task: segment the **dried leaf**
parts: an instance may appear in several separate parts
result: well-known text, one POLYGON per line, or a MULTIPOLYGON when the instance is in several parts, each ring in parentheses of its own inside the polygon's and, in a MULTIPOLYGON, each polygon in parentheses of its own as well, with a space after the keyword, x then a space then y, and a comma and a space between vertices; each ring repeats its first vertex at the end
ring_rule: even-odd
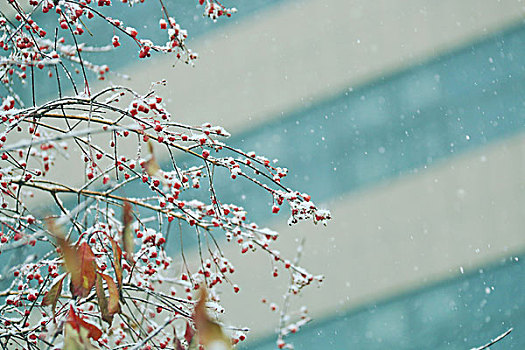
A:
POLYGON ((115 274, 117 281, 118 288, 119 292, 120 293, 122 286, 123 274, 121 262, 122 256, 122 251, 121 249, 115 241, 110 237, 109 237, 112 247, 113 255, 113 259, 115 274))
POLYGON ((110 276, 101 273, 97 273, 96 286, 96 290, 99 308, 101 312, 102 319, 111 325, 113 321, 113 317, 115 314, 120 312, 119 297, 119 292, 117 286, 110 276), (103 280, 105 281, 108 287, 109 295, 109 302, 106 296, 105 291, 103 285, 103 280))
POLYGON ((71 283, 70 288, 73 296, 86 297, 94 286, 96 279, 96 273, 95 256, 89 245, 85 242, 83 242, 76 251, 76 262, 73 268, 69 271, 71 274, 71 283))
POLYGON ((111 327, 113 320, 113 315, 108 314, 108 303, 104 290, 101 276, 97 272, 96 283, 96 291, 98 303, 98 306, 100 310, 102 319, 108 323, 111 327))
MULTIPOLYGON (((74 273, 81 270, 81 264, 78 258, 76 249, 70 245, 68 241, 61 237, 57 237, 57 242, 59 246, 62 253, 62 256, 64 260, 65 269, 72 274, 72 280, 74 273)), ((79 277, 74 277, 77 278, 79 277)))
POLYGON ((64 274, 56 280, 44 297, 41 304, 43 306, 47 306, 52 305, 52 312, 54 316, 55 312, 56 304, 61 293, 64 279, 66 276, 66 274, 64 274))
POLYGON ((86 297, 94 285, 96 276, 95 275, 96 270, 95 261, 95 257, 89 245, 84 242, 78 248, 71 246, 64 236, 60 229, 56 226, 54 221, 50 219, 47 222, 48 229, 55 237, 63 256, 65 268, 71 275, 71 280, 70 289, 73 295, 73 296, 86 297))
POLYGON ((108 287, 109 296, 108 307, 108 314, 113 315, 120 312, 119 297, 119 292, 117 286, 111 277, 107 275, 100 273, 102 274, 98 274, 103 278, 106 283, 108 287))
POLYGON ((205 305, 207 294, 204 288, 200 291, 200 297, 195 307, 194 311, 193 318, 200 343, 207 347, 215 349, 232 350, 230 339, 224 334, 220 325, 210 319, 207 313, 205 305))
POLYGON ((127 201, 123 203, 123 219, 122 221, 124 226, 122 234, 122 245, 126 254, 126 259, 131 265, 133 262, 133 257, 134 247, 133 234, 131 226, 133 219, 131 204, 127 201))

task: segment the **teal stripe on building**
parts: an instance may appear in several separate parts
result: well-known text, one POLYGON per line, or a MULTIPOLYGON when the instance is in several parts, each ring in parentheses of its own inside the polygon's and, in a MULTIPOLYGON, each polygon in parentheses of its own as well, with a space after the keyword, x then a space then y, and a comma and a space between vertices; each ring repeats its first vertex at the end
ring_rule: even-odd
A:
MULTIPOLYGON (((523 25, 457 51, 451 52, 433 60, 364 86, 346 90, 338 95, 313 106, 279 118, 261 127, 232 139, 233 143, 246 150, 252 150, 279 160, 280 165, 291 169, 292 177, 286 178, 285 184, 306 191, 319 201, 327 200, 431 165, 435 162, 516 134, 525 130, 525 29, 523 25)), ((232 186, 227 182, 218 184, 218 191, 230 201, 239 202, 264 216, 260 198, 252 186, 232 186)))
MULTIPOLYGON (((294 185, 311 192, 315 197, 327 200, 361 188, 430 166, 436 162, 523 132, 525 128, 525 27, 520 26, 478 43, 370 84, 341 94, 334 98, 283 118, 236 141, 245 148, 252 148, 274 155, 298 174, 308 174, 308 178, 293 178, 294 185)), ((326 319, 316 320, 289 339, 297 349, 358 349, 362 350, 397 349, 469 349, 483 344, 512 327, 516 330, 493 349, 525 349, 525 316, 523 309, 525 305, 523 257, 516 257, 461 278, 456 278, 354 310, 344 310, 326 319)), ((252 343, 245 349, 263 350, 276 348, 274 336, 252 343)), ((257 206, 256 201, 247 205, 257 206)), ((247 189, 238 191, 245 194, 247 189)))
MULTIPOLYGON (((519 26, 490 38, 366 85, 346 90, 336 96, 304 109, 275 119, 261 127, 233 137, 230 141, 232 145, 280 160, 278 164, 291 169, 291 176, 284 179, 284 185, 310 193, 318 202, 339 198, 347 193, 365 188, 430 166, 436 162, 525 131, 525 59, 525 26, 519 26)), ((250 183, 241 179, 235 180, 235 186, 231 186, 232 180, 225 174, 216 177, 216 191, 224 203, 237 203, 249 210, 251 220, 267 222, 272 199, 250 183)), ((200 190, 188 190, 187 195, 207 201, 208 192, 204 181, 200 190)), ((138 188, 131 183, 118 194, 132 196, 138 188)), ((182 157, 177 161, 184 166, 198 165, 193 158, 182 157)), ((197 241, 193 234, 187 234, 186 244, 191 245, 197 241)), ((179 246, 170 246, 172 254, 178 253, 179 246)), ((162 167, 169 170, 172 162, 166 162, 162 167)), ((141 185, 139 191, 150 191, 141 185)), ((225 170, 216 169, 218 175, 225 170)))
MULTIPOLYGON (((339 313, 331 318, 316 320, 288 338, 294 345, 296 349, 306 350, 315 349, 342 349, 377 350, 391 349, 402 350, 430 349, 437 350, 465 350, 482 345, 512 327, 514 331, 505 339, 490 349, 525 349, 525 315, 523 311, 525 304, 525 294, 522 289, 525 282, 525 267, 520 256, 457 279, 450 280, 388 300, 383 301, 354 310, 339 313)), ((253 350, 267 350, 276 348, 274 336, 242 348, 253 350)))

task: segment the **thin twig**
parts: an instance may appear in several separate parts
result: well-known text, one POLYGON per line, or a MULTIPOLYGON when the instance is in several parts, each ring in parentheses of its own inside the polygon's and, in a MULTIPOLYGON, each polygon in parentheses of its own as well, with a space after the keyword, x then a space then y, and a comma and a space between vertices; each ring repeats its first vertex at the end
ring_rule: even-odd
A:
POLYGON ((486 349, 505 338, 507 336, 513 331, 513 328, 511 328, 509 329, 497 337, 493 340, 486 344, 480 347, 476 348, 472 348, 471 350, 482 350, 486 349))

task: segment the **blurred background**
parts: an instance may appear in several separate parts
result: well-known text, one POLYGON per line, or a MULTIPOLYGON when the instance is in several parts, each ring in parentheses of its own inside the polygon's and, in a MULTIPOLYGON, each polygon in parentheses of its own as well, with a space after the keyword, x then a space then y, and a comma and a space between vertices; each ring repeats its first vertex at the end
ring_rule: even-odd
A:
MULTIPOLYGON (((251 211, 254 220, 281 232, 279 250, 292 257, 298 241, 305 240, 303 263, 311 272, 326 275, 323 286, 309 289, 293 305, 307 304, 314 321, 290 338, 297 349, 469 349, 483 344, 512 327, 514 331, 493 349, 525 349, 525 25, 525 4, 520 0, 330 0, 277 0, 229 1, 223 5, 238 7, 238 14, 214 24, 202 16, 194 0, 170 2, 171 14, 189 31, 189 46, 200 55, 195 67, 174 64, 173 58, 154 56, 149 64, 137 65, 137 54, 131 44, 109 57, 111 64, 134 78, 128 83, 144 93, 154 80, 168 79, 168 86, 160 90, 176 120, 197 125, 207 122, 222 125, 233 134, 232 144, 279 160, 279 165, 291 169, 285 185, 311 194, 314 201, 331 210, 333 220, 326 228, 307 223, 288 228, 286 215, 271 216, 267 200, 258 189, 225 180, 217 184, 217 191, 228 201, 238 203, 251 211)), ((272 279, 270 261, 264 256, 241 258, 237 247, 223 242, 223 248, 237 266, 236 282, 244 288, 235 296, 225 293, 226 321, 254 329, 243 349, 274 349, 278 315, 260 301, 262 297, 280 303, 287 284, 286 278, 272 279)), ((153 36, 158 34, 158 22, 145 20, 145 7, 137 6, 125 21, 153 36)), ((44 99, 49 91, 41 91, 39 98, 44 99)), ((115 75, 109 80, 122 83, 115 75)))

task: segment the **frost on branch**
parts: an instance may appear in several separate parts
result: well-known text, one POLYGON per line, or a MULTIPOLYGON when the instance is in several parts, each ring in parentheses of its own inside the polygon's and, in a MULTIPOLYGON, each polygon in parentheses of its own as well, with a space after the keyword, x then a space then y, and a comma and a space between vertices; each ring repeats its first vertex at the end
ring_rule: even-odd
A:
MULTIPOLYGON (((26 10, 26 5, 14 0, 8 0, 16 14, 14 18, 0 17, 0 48, 4 49, 0 62, 1 83, 10 87, 17 80, 25 84, 33 73, 34 69, 47 71, 49 77, 64 75, 78 93, 75 74, 82 74, 83 83, 87 85, 87 73, 92 72, 102 81, 111 68, 105 64, 95 64, 86 58, 86 54, 103 53, 116 49, 125 41, 136 46, 139 58, 151 57, 152 52, 171 54, 186 63, 192 63, 199 56, 186 46, 187 32, 169 15, 168 10, 161 1, 161 18, 159 22, 159 31, 165 32, 166 42, 154 42, 141 36, 140 30, 125 24, 124 20, 113 18, 104 14, 104 8, 112 5, 112 0, 88 0, 84 1, 68 0, 52 1, 48 0, 38 1, 29 0, 30 8, 26 10), (91 46, 82 41, 85 36, 91 34, 88 27, 104 25, 115 33, 109 42, 97 42, 97 46, 91 46), (54 25, 43 28, 34 18, 42 17, 42 13, 55 17, 56 21, 54 25)), ((204 6, 204 15, 214 20, 222 16, 230 17, 236 10, 225 7, 216 1, 207 0, 204 6)), ((147 6, 143 0, 121 0, 130 6, 147 6)), ((20 104, 21 99, 15 96, 20 104)))
MULTIPOLYGON (((3 98, 0 113, 0 253, 13 259, 22 248, 28 257, 4 268, 0 336, 19 347, 110 348, 144 349, 150 347, 185 349, 198 344, 209 345, 216 339, 208 334, 220 334, 221 343, 227 347, 245 339, 246 328, 224 327, 217 319, 224 310, 219 299, 225 288, 236 294, 243 287, 236 284, 235 267, 221 249, 221 244, 234 244, 243 254, 259 250, 274 262, 273 277, 286 270, 291 275, 287 298, 322 279, 281 255, 274 247, 279 233, 251 222, 249 212, 234 203, 225 202, 213 185, 218 182, 247 182, 260 189, 260 196, 274 201, 267 214, 279 214, 286 203, 290 209, 290 225, 305 220, 325 223, 330 217, 329 212, 318 208, 307 194, 288 188, 284 183, 289 169, 277 167, 264 156, 232 147, 226 142, 229 135, 222 127, 206 123, 199 126, 182 124, 172 117, 154 87, 144 95, 122 86, 111 86, 96 92, 89 89, 89 70, 102 79, 109 70, 108 65, 94 65, 84 58, 84 53, 109 51, 121 46, 124 35, 137 46, 139 57, 146 58, 153 52, 171 53, 188 63, 197 57, 185 45, 187 33, 179 27, 162 3, 158 30, 167 30, 167 44, 158 44, 141 37, 139 31, 119 20, 104 15, 103 11, 112 1, 30 1, 31 9, 26 11, 14 0, 9 2, 18 14, 14 19, 1 18, 3 56, 0 62, 1 80, 9 94, 3 98), (110 42, 97 47, 85 45, 80 39, 84 36, 84 23, 95 17, 102 19, 115 33, 110 42), (34 69, 49 69, 59 88, 59 96, 46 102, 37 103, 33 93, 39 86, 34 69), (58 28, 53 37, 30 18, 37 11, 55 14, 58 28), (81 179, 63 175, 69 170, 55 166, 61 158, 72 159, 79 157, 82 164, 81 179), (200 264, 195 269, 187 263, 183 247, 188 240, 196 240, 200 264), (27 108, 17 92, 13 77, 28 81, 27 73, 31 81, 23 88, 31 90, 32 104, 27 108), (176 241, 181 251, 175 257, 166 252, 167 240, 176 241), (65 95, 60 76, 66 76, 73 91, 71 96, 65 95), (84 78, 80 89, 73 76, 78 72, 84 78), (159 162, 161 152, 170 160, 167 164, 159 162), (188 166, 182 166, 181 155, 189 159, 188 166)), ((234 11, 210 0, 201 2, 208 17, 230 16, 234 11)), ((282 315, 279 340, 309 320, 302 311, 300 318, 292 323, 282 315)), ((129 6, 147 6, 133 0, 129 6)))
MULTIPOLYGON (((57 254, 49 253, 44 259, 12 268, 15 278, 11 288, 35 291, 27 295, 21 293, 8 300, 10 307, 4 315, 14 323, 21 322, 17 315, 38 312, 43 317, 39 326, 31 331, 39 337, 55 337, 56 328, 49 325, 68 317, 71 308, 95 325, 98 318, 107 322, 101 340, 114 344, 133 344, 132 329, 137 326, 147 334, 161 326, 157 321, 159 317, 190 322, 195 291, 206 287, 220 312, 218 286, 228 283, 235 293, 240 289, 233 281, 235 268, 221 252, 218 240, 221 234, 238 245, 242 253, 257 250, 265 252, 291 274, 292 282, 291 291, 297 292, 319 278, 283 257, 271 246, 279 234, 249 221, 248 212, 233 203, 223 203, 213 187, 214 175, 220 168, 259 187, 271 197, 276 198, 275 207, 289 203, 294 221, 309 219, 315 222, 329 218, 327 213, 314 205, 309 196, 286 188, 280 181, 287 172, 273 166, 262 157, 230 147, 223 140, 228 132, 210 124, 199 126, 182 125, 173 121, 163 107, 162 99, 152 91, 145 96, 135 94, 124 88, 114 87, 88 97, 60 98, 37 107, 2 111, 5 139, 0 150, 2 157, 1 169, 3 242, 2 249, 11 249, 12 244, 34 245, 37 241, 57 245, 57 254), (187 266, 177 275, 169 267, 174 263, 164 250, 170 225, 185 226, 184 235, 193 232, 198 238, 203 262, 198 270, 192 272, 187 266), (85 180, 83 186, 49 180, 58 169, 53 168, 53 160, 75 147, 80 148, 85 168, 85 180), (46 226, 42 217, 32 211, 31 198, 34 191, 47 193, 57 205, 57 218, 68 231, 67 235, 57 233, 56 224, 46 226), (171 154, 184 153, 194 158, 196 164, 182 169, 174 159, 166 170, 157 162, 156 150, 166 148, 171 154), (68 195, 81 196, 83 208, 67 209, 61 199, 68 195), (118 193, 140 186, 144 188, 144 196, 125 197, 118 193), (18 128, 31 138, 16 142, 9 141, 18 128), (205 202, 194 199, 195 191, 206 191, 210 198, 205 202), (56 126, 57 119, 76 123, 76 129, 56 126), (134 313, 150 315, 138 325, 131 318, 134 313), (130 314, 122 310, 126 304, 134 311, 130 314), (95 135, 101 136, 100 143, 92 142, 95 135), (65 109, 78 111, 74 114, 64 114, 65 109)), ((168 342, 167 329, 150 340, 161 343, 168 342)))

